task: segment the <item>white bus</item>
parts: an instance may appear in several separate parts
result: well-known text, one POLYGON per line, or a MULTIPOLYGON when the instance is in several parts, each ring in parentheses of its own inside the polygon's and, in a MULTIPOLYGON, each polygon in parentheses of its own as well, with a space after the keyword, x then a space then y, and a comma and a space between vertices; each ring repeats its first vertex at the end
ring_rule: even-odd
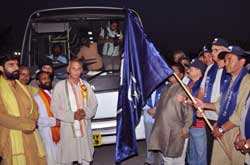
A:
MULTIPOLYGON (((21 58, 21 65, 26 65, 30 67, 33 74, 33 76, 38 68, 40 62, 49 57, 51 53, 51 49, 54 44, 58 44, 62 49, 63 56, 68 60, 75 58, 81 47, 81 37, 83 36, 91 43, 96 42, 98 51, 101 57, 103 57, 101 51, 103 44, 98 41, 100 30, 110 25, 110 21, 114 20, 119 21, 119 27, 122 33, 123 31, 125 15, 124 9, 120 8, 106 7, 68 7, 66 8, 58 8, 41 10, 33 12, 30 16, 27 23, 22 45, 21 58)), ((115 143, 116 139, 116 117, 117 111, 118 91, 120 84, 120 68, 116 69, 106 69, 104 66, 101 70, 95 71, 88 69, 88 65, 95 63, 95 61, 90 59, 91 60, 83 60, 84 71, 82 78, 86 80, 91 84, 98 99, 98 107, 96 115, 92 121, 92 128, 94 135, 93 139, 96 146, 107 144, 115 143)), ((66 69, 67 63, 60 64, 55 62, 54 64, 55 74, 55 78, 61 80, 67 77, 66 69)), ((144 125, 142 116, 136 130, 136 135, 137 139, 144 139, 145 137, 144 125)), ((135 15, 139 17, 137 13, 132 10, 135 15)))

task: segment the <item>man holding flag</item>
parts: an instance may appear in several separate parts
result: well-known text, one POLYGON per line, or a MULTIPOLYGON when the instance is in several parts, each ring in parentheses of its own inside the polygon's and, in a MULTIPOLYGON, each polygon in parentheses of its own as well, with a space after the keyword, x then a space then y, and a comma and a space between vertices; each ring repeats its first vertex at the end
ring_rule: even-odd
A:
POLYGON ((198 99, 198 104, 200 108, 205 108, 218 111, 218 119, 214 127, 213 134, 215 138, 221 138, 221 140, 224 145, 224 151, 221 145, 219 145, 218 141, 214 141, 214 145, 211 164, 231 164, 233 165, 244 164, 244 155, 236 151, 233 144, 236 137, 239 131, 240 119, 242 114, 242 110, 244 106, 247 95, 250 89, 249 83, 250 79, 250 76, 245 66, 247 63, 248 54, 244 50, 238 46, 229 46, 228 51, 220 53, 219 56, 225 59, 225 64, 226 72, 231 75, 231 79, 229 83, 225 84, 226 85, 222 92, 222 96, 214 103, 205 103, 199 100, 198 99))
POLYGON ((129 157, 137 154, 137 148, 135 130, 136 126, 140 119, 142 106, 143 107, 146 103, 147 98, 150 94, 156 87, 173 73, 172 69, 167 65, 159 53, 155 48, 152 42, 150 42, 148 38, 144 32, 141 24, 139 20, 131 10, 127 10, 127 14, 125 31, 124 50, 124 58, 122 72, 122 82, 119 93, 118 107, 117 118, 117 129, 116 152, 116 162, 118 163, 125 159, 129 157))
MULTIPOLYGON (((161 95, 157 108, 156 113, 154 118, 155 120, 150 138, 149 149, 152 150, 160 155, 163 161, 157 164, 162 165, 160 164, 168 165, 176 165, 185 164, 186 152, 188 143, 189 129, 192 124, 193 118, 193 107, 187 104, 184 100, 186 97, 185 92, 174 75, 173 75, 168 78, 169 83, 163 88, 161 95), (183 101, 179 100, 179 95, 183 95, 183 100, 183 101)), ((183 64, 177 63, 171 66, 175 73, 179 78, 183 78, 185 73, 183 64)))

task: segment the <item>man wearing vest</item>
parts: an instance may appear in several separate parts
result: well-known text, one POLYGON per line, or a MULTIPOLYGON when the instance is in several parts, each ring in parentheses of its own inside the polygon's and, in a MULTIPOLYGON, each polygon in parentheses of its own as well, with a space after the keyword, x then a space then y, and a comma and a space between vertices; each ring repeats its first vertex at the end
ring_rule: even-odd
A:
POLYGON ((214 126, 213 134, 215 138, 220 138, 224 146, 224 150, 217 140, 214 141, 214 145, 211 164, 229 164, 236 165, 244 163, 244 155, 237 151, 234 147, 234 141, 239 131, 240 120, 242 113, 242 107, 244 107, 245 101, 250 88, 249 84, 250 80, 250 76, 246 68, 245 68, 247 56, 246 52, 241 48, 237 46, 229 46, 228 51, 220 53, 220 58, 225 58, 225 66, 226 70, 231 76, 231 80, 227 83, 225 83, 225 87, 222 91, 221 97, 214 103, 205 103, 198 99, 198 104, 201 108, 206 109, 216 110, 218 114, 218 119, 214 126))
POLYGON ((37 73, 36 77, 37 83, 40 88, 38 92, 34 97, 38 105, 39 114, 38 125, 38 129, 43 142, 46 153, 46 157, 48 165, 56 165, 59 156, 58 147, 59 142, 60 138, 60 121, 56 119, 51 111, 50 107, 51 97, 52 82, 49 73, 42 71, 41 71, 37 73))
POLYGON ((45 165, 46 161, 42 143, 38 132, 36 128, 36 124, 38 117, 38 108, 36 103, 32 96, 32 95, 24 85, 18 81, 19 70, 18 61, 16 57, 12 55, 6 55, 1 62, 0 71, 1 69, 0 82, 0 147, 0 155, 3 159, 1 163, 7 165, 45 165))

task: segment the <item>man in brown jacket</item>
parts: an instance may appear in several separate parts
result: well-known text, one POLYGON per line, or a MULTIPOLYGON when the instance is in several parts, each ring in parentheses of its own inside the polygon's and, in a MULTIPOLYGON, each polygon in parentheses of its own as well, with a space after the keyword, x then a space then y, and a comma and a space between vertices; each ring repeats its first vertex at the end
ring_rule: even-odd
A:
MULTIPOLYGON (((184 91, 178 83, 174 76, 171 76, 169 79, 170 83, 163 89, 158 105, 156 112, 155 118, 155 122, 153 127, 150 139, 149 150, 152 150, 161 152, 162 157, 164 161, 164 164, 174 163, 178 163, 185 164, 185 159, 187 144, 187 140, 189 128, 192 124, 193 116, 193 110, 191 106, 183 102, 179 102, 177 99, 177 95, 185 95, 184 91)), ((179 64, 172 65, 172 67, 176 74, 182 79, 184 75, 184 70, 183 66, 179 64)))
POLYGON ((36 128, 36 124, 38 117, 38 112, 37 105, 28 89, 17 80, 19 73, 18 61, 15 56, 11 55, 7 55, 1 62, 0 68, 2 75, 0 75, 0 155, 2 158, 2 164, 10 165, 45 165, 46 161, 44 152, 41 140, 36 128))

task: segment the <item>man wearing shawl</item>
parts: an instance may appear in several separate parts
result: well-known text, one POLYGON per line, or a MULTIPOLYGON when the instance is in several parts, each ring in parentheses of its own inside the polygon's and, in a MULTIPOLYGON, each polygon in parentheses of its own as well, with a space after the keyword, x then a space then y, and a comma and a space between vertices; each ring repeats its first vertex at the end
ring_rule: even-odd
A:
POLYGON ((214 103, 204 103, 199 100, 199 104, 201 108, 215 109, 218 113, 218 120, 215 124, 213 134, 215 138, 221 138, 224 148, 224 150, 217 140, 214 142, 214 146, 212 156, 212 160, 211 164, 231 164, 233 165, 244 164, 244 155, 237 151, 234 147, 234 141, 239 131, 240 121, 241 116, 242 112, 242 107, 244 107, 245 101, 250 88, 249 84, 250 80, 250 76, 245 66, 247 63, 247 55, 244 50, 237 46, 229 46, 227 52, 220 53, 221 58, 225 58, 225 66, 226 70, 231 76, 231 80, 225 84, 225 88, 223 89, 221 97, 214 103))
POLYGON ((38 114, 37 105, 32 96, 24 85, 23 85, 17 80, 19 73, 18 61, 16 57, 12 55, 6 55, 2 61, 0 67, 1 71, 0 80, 0 156, 3 158, 2 163, 8 165, 12 164, 13 165, 45 165, 46 161, 41 140, 36 127, 36 123, 38 118, 38 114))
POLYGON ((34 98, 38 105, 39 115, 40 113, 39 118, 37 123, 38 125, 38 129, 42 139, 46 153, 46 157, 48 165, 56 165, 59 158, 58 145, 59 145, 60 137, 60 121, 55 118, 50 108, 51 96, 52 83, 51 78, 48 72, 41 71, 37 73, 36 77, 37 83, 40 88, 36 95, 35 94, 34 98))
POLYGON ((91 127, 91 118, 93 118, 97 109, 97 100, 95 95, 91 87, 87 82, 80 79, 83 70, 81 65, 78 60, 71 60, 67 68, 68 76, 66 80, 59 81, 56 85, 53 91, 52 96, 51 105, 51 109, 55 117, 60 120, 60 139, 59 152, 61 153, 59 163, 62 164, 72 164, 72 162, 77 162, 83 165, 88 165, 93 159, 93 154, 94 150, 93 145, 93 137, 91 127))

